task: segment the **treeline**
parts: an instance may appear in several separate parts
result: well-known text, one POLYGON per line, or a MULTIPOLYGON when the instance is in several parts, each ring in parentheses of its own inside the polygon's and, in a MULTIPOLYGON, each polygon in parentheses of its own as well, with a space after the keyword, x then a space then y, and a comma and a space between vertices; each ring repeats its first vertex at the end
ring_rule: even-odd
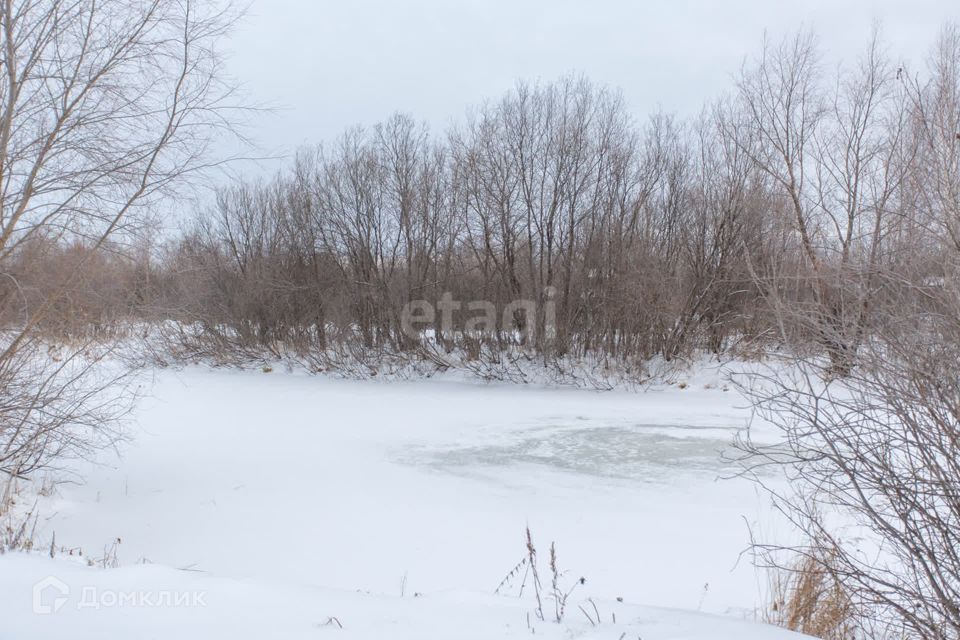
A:
POLYGON ((453 326, 460 329, 475 312, 467 308, 468 301, 488 301, 499 311, 515 300, 531 300, 536 313, 516 313, 478 336, 443 329, 439 316, 425 329, 449 346, 474 339, 503 345, 526 339, 530 348, 549 355, 676 356, 697 347, 721 351, 731 338, 756 337, 770 325, 758 324, 757 293, 747 267, 747 256, 766 262, 784 243, 784 231, 764 209, 766 180, 714 121, 706 120, 693 127, 660 115, 641 128, 633 125, 619 96, 577 78, 541 87, 523 85, 443 139, 436 140, 410 117, 398 115, 370 129, 352 129, 334 144, 301 152, 291 169, 269 182, 240 184, 220 192, 217 201, 177 247, 172 263, 179 272, 191 274, 178 287, 189 320, 249 342, 311 343, 322 349, 332 340, 358 340, 365 348, 397 350, 418 349, 421 340, 403 329, 403 306, 420 299, 436 304, 446 293, 464 305, 453 313, 453 326))
MULTIPOLYGON (((741 73, 732 92, 686 122, 660 112, 640 122, 631 117, 620 94, 575 76, 545 85, 521 84, 498 101, 487 103, 446 134, 436 135, 407 115, 396 115, 372 128, 353 128, 332 143, 300 151, 290 166, 270 180, 248 180, 223 188, 180 237, 160 250, 93 262, 95 269, 108 263, 125 274, 102 281, 104 291, 79 306, 78 320, 108 322, 121 308, 134 319, 177 320, 179 340, 197 351, 322 353, 345 346, 363 353, 423 354, 426 345, 446 353, 461 349, 477 357, 517 348, 537 356, 637 360, 765 346, 785 340, 826 352, 842 373, 871 331, 872 306, 888 298, 880 288, 896 273, 913 282, 946 278, 937 238, 928 233, 930 189, 957 187, 930 182, 930 163, 957 149, 956 113, 946 100, 957 88, 957 31, 946 28, 924 72, 890 62, 875 38, 856 63, 834 72, 820 62, 813 35, 803 34, 766 47, 741 73), (411 334, 403 315, 416 300, 436 304, 446 296, 462 303, 444 322, 438 313, 411 334), (486 301, 497 310, 498 323, 480 332, 462 330, 481 307, 470 301, 486 301), (499 313, 517 299, 529 301, 534 312, 499 313), (119 287, 127 287, 98 312, 89 309, 119 287)), ((63 264, 73 247, 45 252, 63 264)))

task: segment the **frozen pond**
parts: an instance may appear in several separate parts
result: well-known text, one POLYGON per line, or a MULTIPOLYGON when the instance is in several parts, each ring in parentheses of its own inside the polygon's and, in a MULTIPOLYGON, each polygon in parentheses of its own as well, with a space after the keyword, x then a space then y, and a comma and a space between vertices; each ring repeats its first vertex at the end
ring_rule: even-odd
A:
POLYGON ((193 368, 158 373, 152 393, 137 410, 133 438, 122 454, 83 469, 84 483, 64 486, 43 507, 49 518, 40 525, 64 544, 97 552, 119 537, 121 563, 145 561, 217 575, 390 594, 458 589, 489 593, 524 553, 523 532, 528 524, 542 547, 557 542, 564 568, 587 577, 596 597, 622 597, 647 604, 720 613, 753 608, 763 581, 740 555, 747 546, 750 526, 762 526, 769 510, 752 485, 741 479, 721 480, 730 470, 720 457, 747 418, 738 398, 707 383, 641 393, 597 392, 442 382, 343 381, 279 372, 269 374, 193 368))

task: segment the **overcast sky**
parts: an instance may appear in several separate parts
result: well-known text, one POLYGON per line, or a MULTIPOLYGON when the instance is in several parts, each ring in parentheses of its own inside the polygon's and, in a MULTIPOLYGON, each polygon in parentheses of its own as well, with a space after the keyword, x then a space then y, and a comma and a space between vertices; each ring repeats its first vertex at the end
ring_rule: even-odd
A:
POLYGON ((631 111, 639 118, 659 107, 684 114, 697 111, 703 102, 726 90, 745 56, 757 52, 765 30, 775 39, 805 24, 816 28, 828 60, 853 59, 864 46, 874 20, 880 20, 890 50, 899 58, 921 60, 944 20, 960 21, 960 3, 955 0, 811 1, 750 0, 648 2, 615 0, 256 0, 230 42, 230 72, 243 83, 249 100, 276 106, 276 113, 258 118, 252 132, 263 149, 288 153, 301 144, 329 140, 350 125, 375 123, 399 109, 440 128, 461 117, 468 107, 502 94, 519 79, 553 79, 571 71, 582 72, 596 82, 622 88, 631 111))

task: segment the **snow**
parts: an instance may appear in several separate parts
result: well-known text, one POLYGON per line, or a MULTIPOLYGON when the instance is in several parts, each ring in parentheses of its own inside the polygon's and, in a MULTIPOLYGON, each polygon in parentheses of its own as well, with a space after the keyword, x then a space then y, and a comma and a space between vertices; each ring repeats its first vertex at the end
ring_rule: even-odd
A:
POLYGON ((775 525, 766 503, 749 482, 735 477, 720 455, 749 417, 742 398, 724 385, 722 372, 707 369, 676 384, 642 392, 609 392, 441 381, 350 381, 286 372, 193 369, 158 371, 149 396, 138 408, 134 437, 121 454, 76 468, 84 482, 59 486, 54 496, 41 501, 40 538, 96 556, 116 539, 120 569, 89 568, 69 557, 0 556, 0 638, 82 638, 212 638, 315 637, 332 632, 355 638, 493 638, 529 635, 528 618, 538 636, 594 638, 781 638, 788 633, 746 621, 763 602, 765 579, 744 556, 751 526, 769 532, 775 525), (528 582, 522 598, 516 586, 495 596, 496 585, 525 556, 524 530, 529 525, 546 572, 547 548, 555 540, 565 587, 583 575, 587 583, 576 589, 561 624, 537 620, 528 582), (45 616, 31 613, 31 586, 48 575, 70 586, 70 600, 58 612, 45 616), (143 593, 205 594, 199 606, 157 607, 151 601, 129 604, 143 593), (77 607, 84 591, 127 596, 127 606, 77 607), (592 614, 595 601, 602 623, 594 627, 578 604, 592 614))
MULTIPOLYGON (((149 565, 104 571, 53 560, 12 555, 0 558, 0 600, 3 610, 0 638, 55 638, 92 639, 165 638, 209 640, 247 638, 349 638, 430 640, 531 637, 526 602, 477 592, 442 592, 415 597, 369 595, 302 585, 221 578, 149 565), (55 575, 71 588, 58 612, 48 614, 32 613, 32 585, 49 575, 55 575), (166 596, 172 603, 184 593, 184 606, 158 606, 166 596)), ((800 637, 784 631, 717 616, 628 605, 612 601, 596 601, 602 620, 594 627, 579 610, 563 625, 529 619, 536 637, 597 639, 640 638, 647 640, 774 640, 800 637)), ((51 604, 59 591, 47 595, 51 604)))

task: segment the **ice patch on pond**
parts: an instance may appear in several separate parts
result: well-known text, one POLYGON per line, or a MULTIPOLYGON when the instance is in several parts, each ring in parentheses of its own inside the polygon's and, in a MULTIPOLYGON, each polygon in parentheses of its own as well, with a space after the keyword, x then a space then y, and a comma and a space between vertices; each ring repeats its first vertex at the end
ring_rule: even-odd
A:
POLYGON ((469 474, 481 468, 509 467, 533 464, 564 472, 600 477, 649 482, 670 482, 680 475, 701 474, 713 477, 732 474, 737 469, 730 461, 734 429, 639 424, 641 425, 544 428, 521 431, 509 440, 469 446, 452 446, 442 449, 431 447, 409 447, 396 457, 399 462, 419 466, 427 466, 450 473, 469 474))

